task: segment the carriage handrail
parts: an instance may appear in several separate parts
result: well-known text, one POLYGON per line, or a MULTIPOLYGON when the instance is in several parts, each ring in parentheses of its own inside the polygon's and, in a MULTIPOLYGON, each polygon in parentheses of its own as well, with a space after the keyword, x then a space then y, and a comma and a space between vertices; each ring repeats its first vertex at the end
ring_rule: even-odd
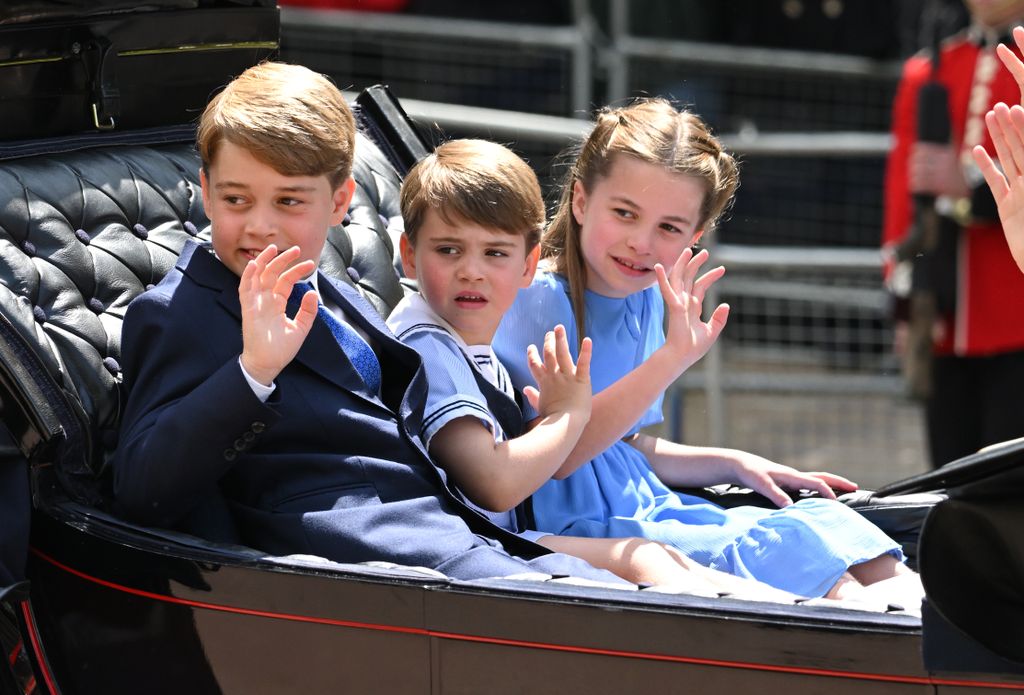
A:
MULTIPOLYGON (((525 138, 536 141, 568 144, 578 140, 588 133, 593 123, 584 118, 573 118, 403 98, 402 103, 406 111, 413 119, 421 122, 458 130, 467 129, 497 138, 525 138)), ((891 148, 892 140, 888 133, 842 131, 823 133, 792 132, 752 133, 745 132, 719 135, 723 144, 734 153, 742 155, 799 157, 884 157, 891 148)), ((350 98, 355 94, 346 93, 350 98)))

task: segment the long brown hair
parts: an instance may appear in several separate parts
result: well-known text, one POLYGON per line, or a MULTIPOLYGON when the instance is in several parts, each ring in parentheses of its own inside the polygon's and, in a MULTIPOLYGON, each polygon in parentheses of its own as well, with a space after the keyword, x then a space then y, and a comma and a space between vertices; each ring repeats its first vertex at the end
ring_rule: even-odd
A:
POLYGON ((573 213, 574 183, 580 182, 586 192, 590 192, 598 180, 608 176, 616 156, 629 156, 664 167, 667 172, 693 177, 703 184, 706 192, 696 228, 709 233, 731 203, 738 184, 738 167, 733 157, 725 151, 699 116, 684 110, 680 111, 664 98, 644 98, 618 108, 606 107, 599 112, 593 130, 579 146, 566 174, 557 209, 542 241, 541 257, 548 259, 552 269, 567 278, 576 321, 578 340, 584 337, 584 293, 587 283, 586 270, 580 244, 580 226, 573 213))

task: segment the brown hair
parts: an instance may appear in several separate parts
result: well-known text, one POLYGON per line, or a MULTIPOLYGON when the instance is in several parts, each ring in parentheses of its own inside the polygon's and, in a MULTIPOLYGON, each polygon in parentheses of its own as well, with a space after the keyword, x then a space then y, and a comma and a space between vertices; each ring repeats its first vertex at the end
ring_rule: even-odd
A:
POLYGON ((664 98, 644 98, 618 108, 606 107, 599 112, 593 130, 578 148, 565 178, 558 207, 543 239, 542 258, 549 258, 554 270, 567 278, 579 339, 584 336, 584 292, 587 280, 580 242, 580 227, 573 214, 574 183, 579 181, 587 192, 591 191, 598 180, 608 175, 617 156, 632 156, 644 162, 662 166, 667 172, 693 177, 703 184, 706 192, 696 229, 710 232, 731 203, 738 184, 738 167, 733 157, 726 152, 699 116, 684 110, 680 111, 664 98))
POLYGON ((286 176, 326 176, 335 189, 351 176, 356 127, 352 113, 340 91, 324 76, 301 66, 282 63, 266 62, 247 69, 211 100, 202 114, 197 131, 197 146, 204 169, 208 172, 222 141, 226 140, 249 151, 255 158, 286 176))
POLYGON ((462 220, 487 228, 524 236, 527 253, 538 244, 545 220, 545 208, 537 177, 528 164, 506 147, 485 140, 461 139, 444 142, 431 154, 416 163, 406 176, 401 189, 401 211, 408 240, 414 246, 428 210, 435 209, 446 223, 462 220))

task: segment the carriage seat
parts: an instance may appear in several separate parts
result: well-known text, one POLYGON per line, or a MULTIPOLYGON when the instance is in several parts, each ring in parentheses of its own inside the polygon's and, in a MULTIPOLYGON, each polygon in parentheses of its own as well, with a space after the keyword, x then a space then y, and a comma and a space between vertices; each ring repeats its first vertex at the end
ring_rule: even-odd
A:
MULTIPOLYGON (((88 508, 113 511, 107 462, 116 445, 122 403, 120 329, 128 303, 167 274, 188 239, 209 240, 209 223, 203 211, 192 128, 186 127, 126 135, 133 143, 114 144, 113 136, 61 139, 0 145, 0 214, 0 400, 4 408, 4 422, 32 467, 33 479, 41 503, 62 496, 88 508)), ((330 230, 321 261, 321 270, 356 287, 383 316, 401 299, 404 290, 394 269, 394 240, 401 231, 399 192, 402 172, 425 151, 417 135, 401 131, 403 112, 390 98, 361 101, 356 113, 360 124, 354 167, 356 193, 343 223, 330 230)), ((908 500, 862 496, 847 501, 898 539, 911 556, 920 524, 935 498, 908 500)), ((695 491, 725 506, 756 502, 754 495, 714 489, 695 491)), ((203 537, 216 542, 238 542, 226 512, 215 516, 216 532, 203 537)))

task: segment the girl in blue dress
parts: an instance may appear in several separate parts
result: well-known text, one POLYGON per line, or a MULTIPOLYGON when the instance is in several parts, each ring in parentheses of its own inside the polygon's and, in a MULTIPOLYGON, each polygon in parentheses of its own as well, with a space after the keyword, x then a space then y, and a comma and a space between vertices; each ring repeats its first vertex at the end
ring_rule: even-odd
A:
POLYGON ((678 111, 666 100, 652 99, 602 111, 568 173, 560 204, 543 240, 543 264, 529 288, 521 290, 495 336, 494 348, 519 389, 534 385, 525 356, 557 324, 566 325, 571 346, 588 336, 593 340, 591 375, 594 393, 591 419, 559 474, 532 496, 536 528, 549 533, 588 537, 640 536, 674 546, 701 564, 809 597, 854 598, 872 583, 920 596, 919 579, 904 565, 901 548, 871 523, 835 499, 833 488, 850 491, 857 486, 842 477, 824 473, 803 473, 745 452, 683 445, 640 433, 641 428, 660 422, 664 390, 709 349, 726 323, 728 306, 718 306, 707 323, 700 320, 704 293, 725 271, 719 267, 697 278, 707 252, 693 256, 690 248, 728 207, 738 183, 737 166, 696 115, 678 111), (738 483, 768 496, 779 508, 724 508, 670 488, 703 486, 727 482, 738 483), (782 488, 815 490, 822 496, 792 503, 782 488))

